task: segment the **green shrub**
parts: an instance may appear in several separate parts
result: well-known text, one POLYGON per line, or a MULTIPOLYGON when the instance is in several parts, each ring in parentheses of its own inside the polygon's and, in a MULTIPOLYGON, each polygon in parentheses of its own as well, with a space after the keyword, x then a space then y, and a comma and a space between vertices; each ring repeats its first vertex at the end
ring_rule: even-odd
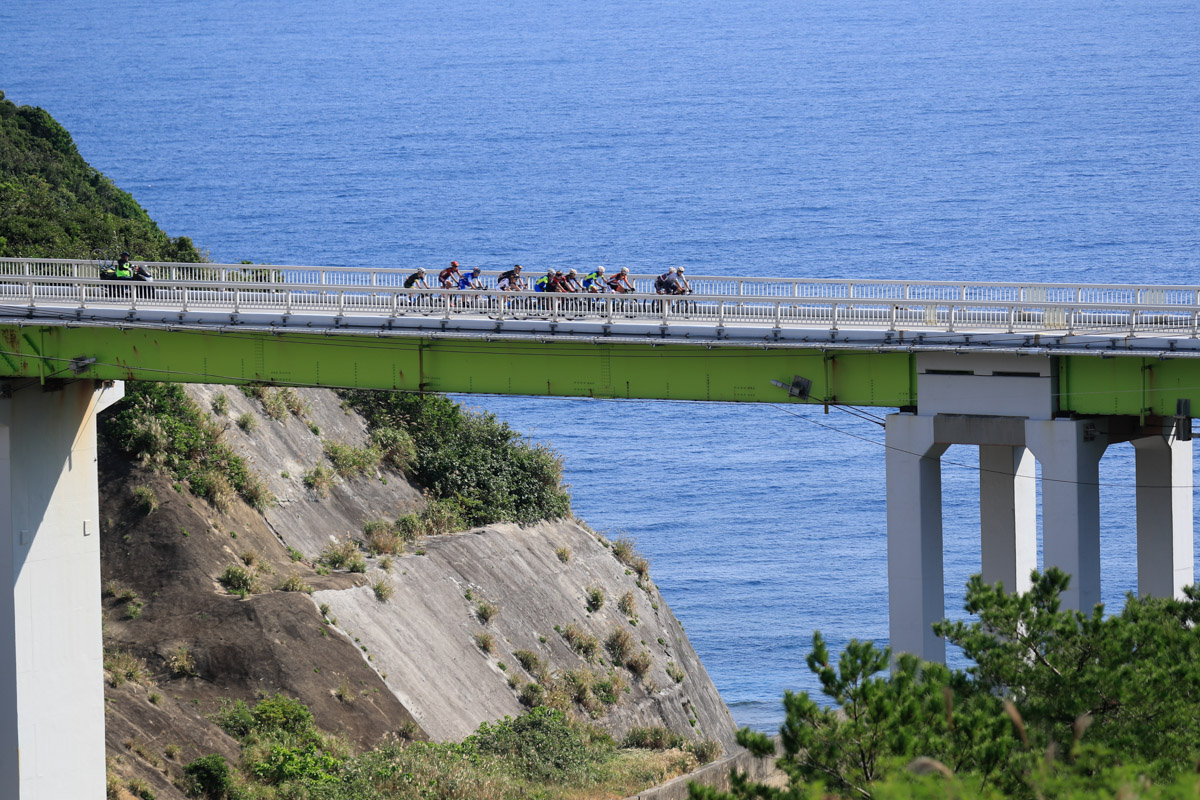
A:
POLYGON ((479 752, 488 755, 501 756, 512 761, 520 773, 534 779, 553 783, 586 782, 597 766, 610 758, 616 748, 611 738, 594 728, 570 721, 561 710, 537 707, 523 716, 493 724, 484 723, 467 741, 479 752))
POLYGON ((545 697, 545 689, 538 683, 531 682, 524 684, 518 695, 518 701, 523 705, 529 708, 535 708, 543 705, 545 697))
POLYGON ((590 662, 595 658, 599 649, 599 641, 585 630, 577 622, 573 622, 562 629, 561 634, 575 652, 590 662))
POLYGON ((723 749, 720 743, 711 739, 706 739, 697 741, 690 741, 686 746, 686 750, 695 756, 699 764, 707 764, 715 760, 722 755, 723 749))
POLYGON ((272 746, 264 759, 249 764, 250 771, 259 781, 270 784, 279 784, 287 782, 299 782, 309 786, 339 782, 343 760, 319 749, 314 742, 302 747, 287 747, 279 745, 272 746))
POLYGON ((524 670, 536 679, 544 673, 545 667, 540 657, 536 654, 527 650, 516 650, 513 654, 524 670))
POLYGON ((381 455, 379 451, 373 447, 356 447, 346 444, 329 440, 323 440, 324 453, 331 463, 336 474, 343 478, 348 478, 365 474, 376 469, 380 463, 381 455))
POLYGON ((647 650, 643 649, 622 660, 624 664, 630 671, 639 676, 644 676, 648 671, 652 664, 652 656, 647 650))
POLYGON ((476 632, 473 637, 476 645, 483 652, 490 654, 494 653, 495 649, 495 642, 494 638, 490 633, 484 632, 476 632))
POLYGON ((559 561, 565 564, 569 562, 571 557, 571 553, 570 548, 564 545, 557 548, 555 552, 559 561))
POLYGON ((173 676, 180 677, 195 675, 195 660, 190 650, 186 645, 180 644, 173 649, 167 658, 167 665, 173 676))
POLYGON ((246 496, 248 482, 252 475, 244 459, 237 455, 221 439, 223 432, 186 394, 180 384, 126 382, 126 397, 116 407, 116 411, 104 426, 104 437, 123 452, 173 476, 178 482, 186 481, 194 492, 219 508, 225 508, 235 495, 246 496))
POLYGON ((230 406, 228 397, 222 392, 218 392, 212 399, 210 404, 212 412, 218 416, 224 416, 228 411, 230 406))
POLYGON ((333 569, 344 569, 353 573, 364 573, 366 569, 366 562, 357 544, 351 539, 347 537, 327 544, 318 561, 333 569))
POLYGON ((586 591, 586 605, 589 612, 596 612, 604 605, 605 599, 605 594, 603 588, 598 586, 589 586, 586 591))
POLYGON ((235 564, 230 564, 217 580, 231 593, 243 597, 260 590, 260 584, 257 570, 235 564))
POLYGON ((369 551, 374 555, 387 554, 394 554, 403 551, 403 540, 391 523, 383 520, 372 520, 364 523, 363 528, 364 540, 369 551))
POLYGON ((277 590, 289 592, 300 592, 310 594, 313 592, 313 587, 306 584, 298 574, 293 572, 276 586, 277 590))
POLYGON ((476 603, 475 609, 478 619, 485 624, 489 623, 499 612, 499 608, 494 604, 485 600, 481 600, 476 603))
POLYGON ((275 497, 265 482, 255 474, 250 474, 247 478, 241 494, 249 506, 262 513, 275 502, 275 497))
POLYGON ((256 429, 258 424, 257 416, 249 412, 244 412, 237 417, 236 424, 241 430, 247 434, 253 433, 256 429))
POLYGON ((275 421, 284 421, 288 415, 288 408, 284 399, 279 390, 271 388, 266 388, 260 398, 266 414, 275 421))
POLYGON ((653 726, 651 727, 635 727, 630 729, 620 745, 625 748, 634 748, 660 750, 683 748, 686 738, 661 726, 653 726))
POLYGON ((618 603, 619 610, 627 617, 632 618, 636 618, 637 614, 636 607, 636 602, 632 591, 627 590, 621 597, 618 603))
POLYGON ((146 666, 145 661, 126 651, 119 650, 105 651, 103 658, 103 669, 109 673, 109 682, 115 688, 119 687, 126 682, 142 683, 147 680, 146 666))
MULTIPOLYGON (((412 438, 415 456, 405 474, 427 488, 434 498, 458 500, 465 526, 473 527, 503 520, 526 522, 563 517, 569 513, 569 498, 561 485, 561 462, 551 450, 528 442, 493 415, 467 412, 447 397, 440 395, 358 391, 342 392, 347 403, 366 418, 371 431, 402 430, 412 438)), ((377 437, 375 447, 382 449, 384 442, 377 437)))
POLYGON ((148 515, 154 512, 160 506, 155 492, 149 487, 140 486, 133 488, 132 493, 137 507, 144 513, 148 515))
POLYGON ((380 452, 382 463, 399 472, 406 473, 411 469, 416 458, 416 447, 412 438, 406 430, 396 427, 381 427, 372 429, 371 438, 374 448, 380 452))
POLYGON ((220 754, 212 754, 194 760, 184 767, 184 776, 189 794, 202 797, 208 800, 226 800, 231 797, 234 789, 233 779, 229 766, 220 754))
POLYGON ((258 702, 252 711, 255 729, 264 732, 280 732, 294 734, 303 734, 314 730, 314 719, 310 710, 298 700, 287 697, 280 693, 258 702))
POLYGON ((683 670, 672 661, 669 661, 666 670, 669 677, 677 684, 682 683, 686 676, 683 670))
POLYGON ((334 475, 332 471, 323 464, 318 464, 304 474, 302 480, 305 486, 314 492, 319 498, 323 498, 327 496, 332 485, 334 475))
POLYGON ((623 664, 632 652, 635 645, 634 638, 627 629, 618 625, 613 626, 605 640, 605 646, 610 655, 612 660, 615 665, 623 664))
POLYGON ((288 387, 279 390, 278 394, 286 409, 294 416, 301 419, 307 416, 311 409, 308 403, 301 398, 296 389, 288 387))
POLYGON ((381 579, 372 584, 373 592, 378 602, 387 602, 394 594, 394 587, 391 582, 384 579, 381 579))

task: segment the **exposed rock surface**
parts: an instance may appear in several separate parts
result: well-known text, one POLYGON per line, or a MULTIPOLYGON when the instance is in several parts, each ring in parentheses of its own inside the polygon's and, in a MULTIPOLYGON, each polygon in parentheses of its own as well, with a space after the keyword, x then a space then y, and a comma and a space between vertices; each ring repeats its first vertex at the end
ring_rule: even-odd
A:
POLYGON ((219 392, 228 399, 226 440, 249 459, 280 501, 262 516, 237 500, 222 512, 166 477, 110 451, 101 457, 102 575, 114 590, 134 591, 143 607, 131 618, 129 601, 116 596, 105 599, 105 644, 145 660, 148 679, 106 689, 108 749, 118 771, 143 775, 159 798, 182 796, 170 783, 185 762, 214 751, 236 759, 238 746, 207 719, 224 698, 251 700, 280 691, 309 705, 319 725, 367 748, 403 727, 438 740, 461 739, 483 722, 523 712, 517 696, 527 676, 513 651, 535 652, 551 672, 586 669, 598 677, 618 672, 627 686, 616 704, 590 707, 597 723, 620 735, 634 725, 663 725, 692 738, 713 738, 731 750, 735 729, 731 716, 658 590, 618 561, 601 538, 571 520, 524 526, 505 524, 421 541, 416 552, 397 556, 386 574, 372 558, 366 575, 341 572, 319 574, 315 560, 331 539, 360 532, 366 520, 393 519, 424 504, 421 492, 393 471, 336 481, 324 498, 304 486, 303 474, 323 461, 322 438, 359 446, 367 441, 365 423, 327 390, 298 390, 307 406, 304 418, 269 419, 260 404, 231 387, 192 386, 187 389, 205 411, 219 392), (622 629, 652 657, 644 676, 616 666, 602 644, 609 632, 622 629), (217 582, 226 566, 244 564, 247 558, 262 566, 261 591, 242 600, 217 582), (573 623, 602 642, 590 665, 555 631, 573 623), (150 488, 158 499, 158 508, 147 514, 132 493, 136 487, 150 488), (195 664, 184 673, 171 669, 171 656, 184 646, 195 664), (491 601, 500 611, 486 626, 474 610, 477 600, 491 601), (586 594, 591 587, 604 591, 604 605, 589 614, 586 594), (370 584, 383 580, 395 590, 390 600, 380 602, 370 584), (276 588, 293 573, 313 594, 276 588), (474 639, 481 631, 492 634, 495 653, 485 655, 474 639), (234 423, 243 414, 253 415, 258 425, 247 434, 234 423), (634 615, 620 612, 619 599, 631 592, 634 615), (164 755, 171 744, 180 748, 172 758, 164 755))

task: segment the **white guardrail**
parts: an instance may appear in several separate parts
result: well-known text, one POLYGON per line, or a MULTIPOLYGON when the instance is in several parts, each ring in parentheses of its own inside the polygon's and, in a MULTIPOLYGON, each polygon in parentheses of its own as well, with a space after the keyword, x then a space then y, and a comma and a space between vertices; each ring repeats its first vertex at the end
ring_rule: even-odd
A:
MULTIPOLYGON (((498 291, 493 285, 499 270, 484 271, 485 290, 403 289, 402 283, 412 270, 260 265, 237 265, 146 262, 155 276, 154 283, 101 281, 99 261, 4 258, 0 260, 0 305, 23 316, 81 316, 90 310, 142 312, 313 315, 341 317, 488 317, 499 320, 572 320, 712 323, 718 326, 745 324, 829 329, 852 327, 885 330, 989 331, 1133 334, 1147 332, 1194 336, 1200 334, 1200 287, 1074 284, 811 279, 688 276, 693 295, 666 297, 652 293, 654 275, 631 275, 637 294, 569 294, 498 291)), ((436 273, 430 269, 426 279, 436 284, 436 273)), ((536 270, 526 271, 527 280, 540 276, 536 270)))

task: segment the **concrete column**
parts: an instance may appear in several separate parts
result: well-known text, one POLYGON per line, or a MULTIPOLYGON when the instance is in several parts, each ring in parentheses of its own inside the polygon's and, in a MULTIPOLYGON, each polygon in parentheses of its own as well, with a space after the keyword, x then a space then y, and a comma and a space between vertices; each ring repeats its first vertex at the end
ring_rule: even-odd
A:
POLYGON ((1008 592, 1022 592, 1031 588, 1030 574, 1037 566, 1036 511, 1036 480, 1035 459, 1028 449, 1018 446, 980 445, 980 480, 981 562, 983 579, 990 584, 1000 581, 1008 592))
POLYGON ((1106 422, 1105 418, 1083 419, 1027 420, 1026 425, 1026 443, 1042 466, 1043 563, 1045 568, 1056 567, 1071 575, 1071 584, 1062 597, 1063 607, 1089 611, 1100 601, 1099 492, 1098 464, 1107 446, 1106 422))
POLYGON ((75 381, 48 392, 35 382, 0 400, 0 797, 10 800, 99 800, 105 793, 105 761, 95 414, 103 394, 120 396, 120 389, 97 392, 92 381, 75 381))
POLYGON ((1173 432, 1165 436, 1159 435, 1132 440, 1135 449, 1138 585, 1138 596, 1182 597, 1182 588, 1193 583, 1193 455, 1192 442, 1173 439, 1173 432))
POLYGON ((890 630, 890 643, 894 653, 908 652, 931 661, 945 661, 945 642, 933 634, 930 626, 944 617, 943 562, 940 457, 948 445, 934 442, 933 417, 902 413, 889 415, 886 421, 887 536, 890 630))

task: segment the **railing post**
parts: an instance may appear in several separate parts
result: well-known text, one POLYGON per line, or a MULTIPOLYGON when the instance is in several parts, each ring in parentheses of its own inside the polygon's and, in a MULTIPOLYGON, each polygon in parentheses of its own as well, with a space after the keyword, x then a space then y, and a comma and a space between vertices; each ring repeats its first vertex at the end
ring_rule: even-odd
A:
POLYGON ((889 331, 893 333, 896 329, 896 325, 898 313, 898 306, 894 303, 889 304, 889 331))
POLYGON ((1072 307, 1067 309, 1066 320, 1066 326, 1067 334, 1070 335, 1074 333, 1075 309, 1076 308, 1072 307))
POLYGON ((947 332, 953 333, 955 330, 955 312, 956 308, 952 303, 949 307, 947 332))
POLYGON ((339 289, 337 293, 337 310, 338 316, 342 316, 344 312, 344 297, 345 293, 343 289, 339 289))
POLYGON ((838 304, 835 300, 831 305, 831 321, 830 328, 831 332, 836 333, 838 329, 838 304))
POLYGON ((664 298, 662 301, 662 324, 666 325, 668 322, 668 317, 670 306, 670 301, 664 298))
POLYGON ((1015 306, 1010 306, 1008 310, 1008 322, 1007 331, 1010 335, 1014 332, 1015 318, 1015 306))
POLYGON ((724 327, 725 300, 718 300, 718 310, 717 319, 718 327, 724 327))
POLYGON ((451 297, 448 291, 443 293, 444 315, 445 320, 449 320, 451 316, 451 297))

